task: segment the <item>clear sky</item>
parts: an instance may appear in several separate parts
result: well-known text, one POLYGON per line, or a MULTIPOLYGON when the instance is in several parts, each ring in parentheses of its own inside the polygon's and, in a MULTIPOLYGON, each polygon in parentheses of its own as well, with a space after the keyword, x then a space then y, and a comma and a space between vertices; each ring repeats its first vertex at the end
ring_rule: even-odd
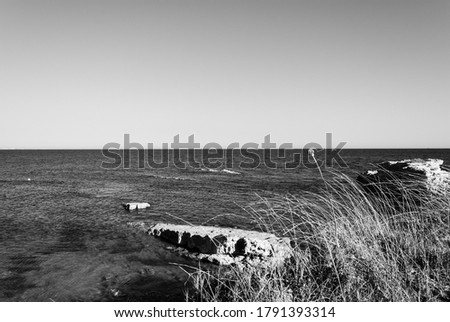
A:
POLYGON ((290 142, 300 147, 309 142, 325 143, 325 133, 333 132, 335 142, 347 141, 346 147, 392 148, 409 147, 450 148, 450 1, 426 0, 318 0, 304 1, 226 0, 94 1, 0 0, 0 148, 101 148, 108 142, 123 143, 123 134, 130 134, 132 140, 143 144, 169 142, 179 133, 182 141, 193 133, 198 143, 216 142, 223 145, 234 142, 261 142, 268 133, 276 143, 290 142))

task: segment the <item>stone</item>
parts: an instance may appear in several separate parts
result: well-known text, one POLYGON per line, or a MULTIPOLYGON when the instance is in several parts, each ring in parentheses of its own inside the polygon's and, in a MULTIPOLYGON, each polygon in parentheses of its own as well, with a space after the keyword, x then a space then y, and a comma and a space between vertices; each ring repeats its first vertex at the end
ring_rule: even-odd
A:
POLYGON ((213 254, 208 256, 207 255, 206 259, 208 262, 219 265, 228 265, 235 264, 236 262, 235 258, 229 255, 225 254, 213 254))
POLYGON ((263 261, 273 263, 283 263, 285 259, 290 258, 292 251, 289 238, 281 238, 269 233, 230 228, 225 228, 209 226, 195 226, 158 223, 146 229, 148 233, 162 240, 189 251, 200 253, 195 257, 222 265, 228 265, 235 262, 237 257, 239 262, 244 259, 249 260, 257 259, 263 261), (199 254, 206 254, 206 257, 199 254))
POLYGON ((442 168, 443 160, 437 159, 429 159, 425 160, 419 159, 410 159, 398 161, 389 161, 377 164, 377 170, 368 170, 358 176, 357 181, 362 185, 365 190, 375 193, 391 193, 395 195, 401 194, 399 183, 410 192, 415 192, 422 193, 425 191, 434 194, 447 194, 450 189, 450 172, 442 168))
POLYGON ((145 209, 150 207, 150 204, 148 203, 141 203, 135 202, 131 202, 129 203, 123 203, 122 205, 126 210, 131 211, 129 210, 134 210, 145 209))

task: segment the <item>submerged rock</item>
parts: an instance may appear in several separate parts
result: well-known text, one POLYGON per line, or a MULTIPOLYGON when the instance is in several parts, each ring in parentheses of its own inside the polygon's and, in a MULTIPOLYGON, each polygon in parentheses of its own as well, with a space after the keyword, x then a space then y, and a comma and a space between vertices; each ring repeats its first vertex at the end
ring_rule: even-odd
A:
MULTIPOLYGON (((240 262, 253 263, 263 262, 267 264, 279 264, 283 263, 285 259, 290 258, 292 251, 289 238, 281 238, 269 233, 238 229, 207 226, 195 226, 158 223, 154 225, 146 227, 146 232, 165 241, 189 251, 189 257, 222 265, 227 265, 240 262)), ((145 225, 141 223, 133 225, 143 229, 145 225)))
POLYGON ((443 160, 437 159, 429 159, 425 160, 419 159, 411 159, 413 160, 389 161, 378 164, 376 170, 368 170, 358 176, 357 180, 367 191, 386 194, 393 194, 397 195, 401 193, 400 189, 404 189, 409 192, 416 193, 430 192, 434 194, 447 194, 450 190, 450 172, 442 168, 443 160))

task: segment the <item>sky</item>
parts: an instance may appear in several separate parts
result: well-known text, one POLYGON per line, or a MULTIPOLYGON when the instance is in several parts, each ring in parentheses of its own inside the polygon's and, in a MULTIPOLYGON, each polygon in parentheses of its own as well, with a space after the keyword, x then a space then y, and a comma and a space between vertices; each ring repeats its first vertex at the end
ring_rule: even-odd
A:
POLYGON ((308 1, 226 0, 96 1, 0 0, 0 149, 37 149, 83 148, 100 149, 109 142, 123 143, 125 134, 129 134, 132 141, 142 144, 171 142, 176 134, 184 141, 193 134, 197 143, 217 142, 224 147, 231 143, 261 142, 268 133, 274 143, 293 143, 296 148, 314 141, 324 146, 326 133, 333 133, 333 145, 347 141, 346 148, 450 148, 450 1, 380 0, 314 0, 308 1))

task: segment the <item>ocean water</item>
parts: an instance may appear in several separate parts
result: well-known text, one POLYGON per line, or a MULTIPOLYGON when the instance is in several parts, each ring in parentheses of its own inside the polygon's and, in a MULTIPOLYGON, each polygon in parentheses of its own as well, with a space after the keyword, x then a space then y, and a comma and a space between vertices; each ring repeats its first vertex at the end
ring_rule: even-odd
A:
MULTIPOLYGON (((0 301, 182 301, 187 275, 178 265, 196 265, 168 251, 166 244, 129 227, 128 222, 141 221, 204 224, 255 229, 243 208, 262 197, 269 197, 275 194, 300 194, 306 190, 319 189, 322 183, 317 169, 305 167, 272 169, 264 166, 243 170, 237 166, 242 157, 229 155, 228 161, 235 161, 234 174, 221 171, 213 172, 190 168, 182 169, 172 166, 163 169, 139 168, 137 152, 133 150, 130 169, 106 169, 101 167, 102 161, 108 161, 98 150, 65 150, 51 151, 37 150, 11 151, 2 150, 0 154, 0 301), (129 201, 150 202, 151 208, 143 211, 127 213, 120 204, 129 201)), ((410 158, 440 158, 450 165, 450 150, 343 150, 341 156, 349 168, 336 168, 349 174, 354 175, 380 161, 410 158)), ((264 159, 262 150, 257 153, 264 159)), ((318 153, 316 158, 321 159, 323 155, 318 153)))

